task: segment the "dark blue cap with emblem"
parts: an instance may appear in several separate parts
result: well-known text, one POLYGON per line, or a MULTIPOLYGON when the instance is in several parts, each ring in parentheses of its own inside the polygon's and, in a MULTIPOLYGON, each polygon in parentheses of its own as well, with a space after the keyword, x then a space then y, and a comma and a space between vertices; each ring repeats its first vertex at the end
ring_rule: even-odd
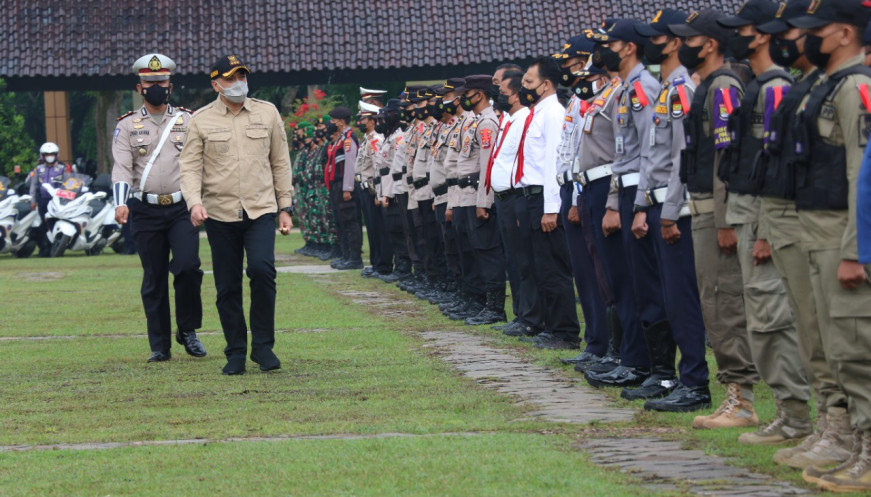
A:
POLYGON ((736 28, 749 25, 759 25, 771 21, 775 16, 778 10, 779 4, 771 0, 749 0, 743 4, 736 14, 717 21, 721 26, 729 28, 736 28))
POLYGON ((871 17, 871 8, 867 7, 865 2, 854 0, 812 0, 804 15, 790 20, 789 24, 795 27, 805 29, 815 29, 833 23, 845 23, 865 28, 871 17))
POLYGON ((734 31, 721 26, 717 21, 726 17, 723 13, 714 9, 702 9, 702 10, 691 12, 684 23, 672 24, 668 26, 669 31, 677 36, 684 37, 696 36, 698 35, 707 36, 716 40, 721 44, 725 44, 734 31))
POLYGON ((561 52, 552 55, 553 58, 563 60, 576 57, 589 57, 595 48, 595 44, 586 35, 582 34, 571 38, 566 42, 561 52))
POLYGON ((635 27, 639 22, 634 19, 618 19, 605 33, 598 35, 594 34, 593 39, 596 43, 608 43, 615 41, 632 42, 641 47, 645 43, 645 39, 636 31, 635 27))
POLYGON ((644 37, 654 37, 662 35, 671 35, 667 27, 672 24, 678 24, 686 21, 688 14, 682 11, 673 9, 660 9, 649 24, 638 23, 634 26, 638 34, 644 37))
POLYGON ((756 26, 757 31, 766 34, 779 34, 791 29, 788 23, 789 20, 804 15, 807 9, 810 4, 811 0, 790 0, 787 2, 781 2, 773 20, 756 26))

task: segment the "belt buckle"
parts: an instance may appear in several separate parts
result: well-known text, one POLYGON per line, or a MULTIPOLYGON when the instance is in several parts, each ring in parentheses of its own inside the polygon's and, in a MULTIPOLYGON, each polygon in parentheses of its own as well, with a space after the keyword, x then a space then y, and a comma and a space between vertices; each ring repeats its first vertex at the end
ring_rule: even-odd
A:
POLYGON ((360 174, 356 174, 355 177, 356 182, 360 183, 361 181, 362 183, 362 175, 360 174))
POLYGON ((690 200, 687 201, 687 205, 692 216, 697 216, 699 213, 694 201, 690 199, 690 200))
POLYGON ((612 183, 615 189, 619 189, 621 185, 620 176, 612 176, 612 183))
POLYGON ((656 205, 654 197, 651 194, 649 190, 643 192, 645 198, 649 206, 650 205, 656 205))
POLYGON ((167 206, 172 205, 173 201, 172 196, 171 194, 161 194, 157 196, 157 201, 158 205, 165 206, 167 206))

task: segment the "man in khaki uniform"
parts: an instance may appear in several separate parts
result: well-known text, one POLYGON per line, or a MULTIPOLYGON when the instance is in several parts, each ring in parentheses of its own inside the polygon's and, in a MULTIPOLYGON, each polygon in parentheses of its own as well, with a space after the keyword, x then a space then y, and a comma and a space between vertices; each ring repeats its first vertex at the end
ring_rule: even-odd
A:
POLYGON ((717 174, 726 183, 729 194, 726 221, 735 228, 738 239, 737 253, 742 272, 749 344, 757 370, 773 391, 777 406, 774 420, 755 432, 742 434, 738 442, 746 444, 778 444, 788 440, 801 440, 812 432, 809 406, 810 390, 798 348, 798 338, 794 317, 780 273, 772 262, 767 225, 759 223, 760 206, 759 187, 755 172, 756 159, 764 147, 766 106, 773 105, 774 90, 780 88, 781 92, 793 82, 793 78, 782 68, 773 63, 769 51, 771 36, 757 31, 755 26, 774 19, 779 6, 771 0, 749 0, 736 15, 717 21, 724 27, 737 29, 731 36, 730 42, 736 59, 747 59, 756 77, 748 84, 740 103, 729 120, 729 128, 732 139, 717 174))
POLYGON ((171 358, 171 321, 168 284, 168 273, 174 274, 177 331, 175 340, 184 346, 188 354, 201 358, 207 354, 194 330, 202 326, 201 284, 203 273, 200 269, 198 230, 190 224, 180 189, 178 160, 191 119, 189 111, 167 104, 172 88, 169 77, 176 64, 163 54, 147 54, 134 63, 133 70, 139 79, 137 89, 146 101, 138 111, 132 111, 119 118, 113 137, 112 147, 114 162, 112 176, 117 222, 124 224, 131 222, 131 232, 136 241, 143 270, 141 295, 145 311, 151 352, 148 362, 162 362, 171 358))
POLYGON ((192 119, 180 162, 182 192, 195 227, 205 223, 211 249, 217 297, 216 303, 227 345, 224 351, 228 361, 223 370, 224 375, 244 374, 247 350, 247 327, 242 305, 243 255, 247 260, 246 272, 250 280, 251 359, 264 371, 279 369, 281 365, 273 351, 276 290, 274 256, 276 213, 280 232, 286 236, 291 229, 292 182, 287 139, 283 121, 273 104, 248 97, 247 76, 250 72, 237 55, 231 54, 218 58, 211 70, 212 87, 219 95, 215 101, 199 110, 192 119))
POLYGON ((824 350, 838 382, 847 397, 849 414, 855 435, 851 458, 829 471, 813 466, 804 470, 804 480, 818 483, 824 489, 838 492, 871 490, 871 371, 871 285, 868 278, 868 268, 858 263, 856 200, 857 180, 871 128, 871 70, 863 66, 862 32, 871 18, 871 10, 852 0, 819 0, 811 2, 806 15, 788 21, 793 26, 808 30, 804 46, 807 59, 824 71, 802 102, 799 123, 803 131, 796 148, 802 152, 796 170, 796 203, 803 232, 802 244, 807 253, 824 350))
POLYGON ((687 38, 679 53, 679 60, 687 69, 698 74, 701 82, 697 87, 690 104, 690 110, 684 122, 687 143, 682 155, 680 174, 690 193, 689 205, 692 216, 692 232, 695 261, 703 318, 718 367, 717 380, 727 386, 727 395, 720 407, 708 416, 697 416, 692 423, 695 429, 758 426, 758 419, 753 406, 753 385, 760 381, 751 354, 747 336, 741 273, 735 253, 737 241, 734 229, 726 221, 726 187, 716 176, 723 150, 730 143, 726 126, 732 107, 724 101, 738 101, 743 91, 742 83, 736 74, 723 64, 730 31, 716 23, 725 15, 713 9, 704 9, 690 14, 685 23, 669 25, 669 32, 687 38))

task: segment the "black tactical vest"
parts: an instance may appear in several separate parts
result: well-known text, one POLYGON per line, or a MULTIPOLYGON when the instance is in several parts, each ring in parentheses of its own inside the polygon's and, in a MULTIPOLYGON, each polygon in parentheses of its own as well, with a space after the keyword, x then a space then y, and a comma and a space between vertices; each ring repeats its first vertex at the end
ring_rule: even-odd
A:
POLYGON ((825 143, 820 135, 817 122, 822 113, 834 112, 834 98, 847 76, 854 74, 863 74, 871 78, 871 69, 861 65, 855 65, 832 74, 827 81, 812 89, 803 112, 799 117, 798 138, 796 145, 796 154, 798 158, 796 170, 796 208, 802 210, 847 210, 848 206, 849 183, 846 170, 846 153, 845 146, 835 146, 825 143))
POLYGON ((739 107, 735 109, 730 116, 728 125, 731 141, 726 149, 718 170, 718 176, 727 186, 728 191, 743 194, 757 194, 762 181, 762 176, 757 165, 763 151, 764 143, 762 138, 757 138, 752 135, 752 127, 756 119, 764 119, 764 116, 754 116, 754 107, 763 85, 776 78, 784 79, 792 83, 793 79, 788 73, 782 70, 772 70, 764 73, 753 79, 747 86, 739 107))
POLYGON ((721 68, 712 73, 696 88, 688 115, 685 120, 685 131, 686 147, 681 154, 681 160, 680 177, 682 182, 686 184, 689 191, 693 193, 712 193, 714 184, 714 160, 715 156, 714 135, 706 137, 703 131, 706 119, 713 119, 710 109, 705 108, 708 91, 714 79, 722 75, 726 75, 735 79, 739 87, 744 87, 737 75, 729 69, 721 68))
POLYGON ((795 143, 798 137, 797 128, 797 112, 802 99, 821 75, 822 71, 816 70, 805 78, 794 84, 784 96, 774 114, 771 118, 769 139, 765 153, 761 155, 758 165, 762 179, 762 185, 759 190, 759 195, 790 200, 795 199, 795 172, 796 162, 795 143))

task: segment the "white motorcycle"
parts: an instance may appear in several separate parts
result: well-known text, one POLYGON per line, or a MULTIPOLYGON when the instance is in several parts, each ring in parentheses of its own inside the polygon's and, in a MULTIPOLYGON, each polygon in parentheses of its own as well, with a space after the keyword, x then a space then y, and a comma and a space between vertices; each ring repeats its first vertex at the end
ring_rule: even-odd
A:
POLYGON ((14 189, 10 189, 10 179, 4 176, 0 176, 0 253, 12 253, 14 257, 21 258, 29 257, 34 251, 37 245, 37 241, 34 237, 34 231, 41 223, 39 213, 31 208, 31 195, 18 195, 14 189))
POLYGON ((104 247, 113 245, 121 236, 121 230, 114 218, 115 208, 113 199, 106 200, 107 194, 103 192, 89 192, 90 177, 82 174, 67 174, 58 188, 45 183, 41 186, 51 194, 52 198, 48 205, 46 220, 50 228, 47 233, 51 248, 50 254, 53 258, 62 256, 66 250, 77 251, 82 250, 88 255, 100 255, 104 247))

